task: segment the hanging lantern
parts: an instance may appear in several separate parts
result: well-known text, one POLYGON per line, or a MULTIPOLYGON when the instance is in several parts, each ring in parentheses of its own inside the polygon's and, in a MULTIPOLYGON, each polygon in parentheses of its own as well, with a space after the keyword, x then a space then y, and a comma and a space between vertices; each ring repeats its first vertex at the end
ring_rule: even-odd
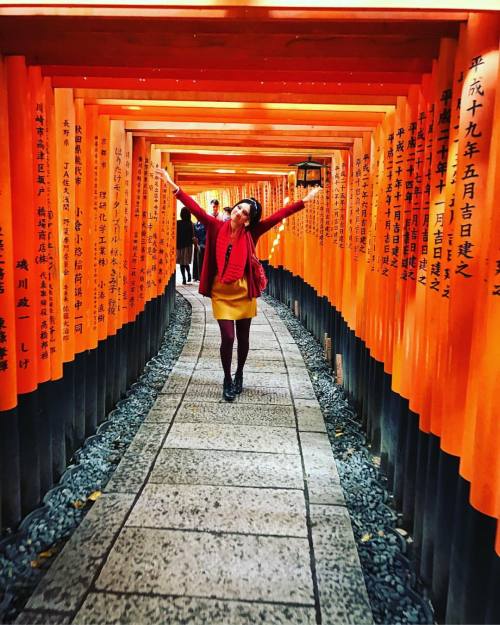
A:
POLYGON ((322 180, 322 174, 321 169, 325 167, 323 164, 313 161, 310 155, 308 160, 290 165, 297 168, 297 180, 296 185, 305 187, 318 185, 323 187, 322 180))

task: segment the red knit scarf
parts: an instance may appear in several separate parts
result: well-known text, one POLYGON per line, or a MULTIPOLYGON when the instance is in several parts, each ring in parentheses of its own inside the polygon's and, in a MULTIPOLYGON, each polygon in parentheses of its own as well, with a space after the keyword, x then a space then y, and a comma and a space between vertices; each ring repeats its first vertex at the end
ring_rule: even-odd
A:
POLYGON ((242 228, 235 240, 231 240, 231 232, 230 221, 226 221, 220 229, 217 237, 216 246, 216 252, 217 272, 220 281, 224 283, 231 283, 243 277, 248 257, 248 248, 244 228, 242 228), (228 245, 232 246, 229 256, 227 256, 228 245))

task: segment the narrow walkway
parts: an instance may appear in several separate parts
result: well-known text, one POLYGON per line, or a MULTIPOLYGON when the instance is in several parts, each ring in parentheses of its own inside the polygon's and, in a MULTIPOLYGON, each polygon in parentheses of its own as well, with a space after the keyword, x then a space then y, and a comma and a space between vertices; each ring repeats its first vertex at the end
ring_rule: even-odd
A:
POLYGON ((259 300, 259 314, 251 326, 251 349, 245 371, 244 392, 232 405, 222 401, 218 325, 211 317, 210 302, 197 294, 195 286, 177 288, 192 304, 192 324, 184 350, 153 407, 106 488, 39 585, 17 623, 168 623, 228 625, 262 623, 361 625, 373 622, 351 527, 322 415, 300 352, 288 332, 271 307, 259 300))

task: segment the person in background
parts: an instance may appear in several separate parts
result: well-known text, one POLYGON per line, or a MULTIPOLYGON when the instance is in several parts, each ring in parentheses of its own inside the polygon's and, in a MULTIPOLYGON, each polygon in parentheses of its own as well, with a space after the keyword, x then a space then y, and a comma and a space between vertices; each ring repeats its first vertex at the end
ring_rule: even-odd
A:
POLYGON ((177 221, 176 259, 176 263, 179 264, 183 280, 183 284, 186 285, 186 272, 187 274, 187 282, 191 282, 191 278, 190 263, 192 262, 193 248, 194 230, 191 218, 190 211, 184 206, 180 212, 181 219, 177 221))
POLYGON ((219 201, 216 199, 212 199, 210 202, 211 208, 212 206, 212 211, 211 215, 217 219, 222 221, 223 216, 219 211, 219 201))
POLYGON ((193 281, 199 281, 203 264, 204 255, 205 251, 206 237, 206 230, 204 225, 199 221, 194 224, 194 228, 195 240, 198 241, 194 251, 193 270, 193 281))
POLYGON ((222 221, 227 221, 231 219, 231 215, 232 207, 226 206, 228 207, 224 207, 222 215, 222 221))
POLYGON ((322 188, 318 187, 311 188, 303 199, 289 204, 280 210, 261 220, 262 209, 260 203, 254 198, 245 198, 236 203, 232 209, 230 221, 223 222, 206 212, 174 182, 167 171, 156 167, 155 174, 163 179, 173 190, 176 196, 206 228, 206 247, 200 280, 199 292, 203 295, 211 298, 213 315, 218 322, 221 336, 220 355, 224 373, 223 388, 223 398, 227 401, 233 401, 243 388, 243 370, 249 350, 249 337, 251 321, 257 312, 256 296, 260 295, 251 277, 253 250, 260 236, 285 218, 305 208, 305 203, 313 199, 322 188), (238 361, 234 381, 231 376, 232 354, 236 327, 238 361))

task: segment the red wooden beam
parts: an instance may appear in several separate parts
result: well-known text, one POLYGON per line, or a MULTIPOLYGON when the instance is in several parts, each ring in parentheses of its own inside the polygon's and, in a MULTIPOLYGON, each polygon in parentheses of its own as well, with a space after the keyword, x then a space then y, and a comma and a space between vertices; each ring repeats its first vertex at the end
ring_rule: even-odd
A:
POLYGON ((113 106, 99 105, 99 113, 110 116, 114 119, 163 121, 172 122, 186 121, 193 122, 212 122, 258 124, 281 124, 336 125, 359 125, 360 123, 374 125, 383 121, 384 112, 295 110, 287 109, 277 110, 262 108, 253 108, 247 105, 242 105, 241 108, 233 109, 222 107, 217 108, 165 107, 144 107, 139 110, 129 110, 127 106, 113 106))
POLYGON ((417 57, 431 60, 438 54, 440 40, 410 36, 385 38, 376 36, 362 37, 341 37, 313 34, 307 36, 273 35, 266 37, 264 45, 253 45, 247 41, 248 35, 241 34, 227 35, 200 35, 196 33, 181 35, 168 35, 159 32, 156 36, 128 33, 97 33, 76 32, 40 33, 34 38, 23 38, 15 30, 9 30, 0 22, 1 47, 4 54, 37 54, 45 56, 57 56, 61 59, 89 59, 88 64, 101 63, 108 59, 112 65, 128 64, 132 61, 141 60, 153 68, 167 58, 170 65, 184 66, 197 57, 197 66, 211 66, 216 59, 225 59, 229 49, 235 61, 266 58, 312 59, 356 57, 409 58, 417 57))
POLYGON ((263 103, 267 102, 299 104, 337 104, 391 106, 396 105, 398 96, 403 96, 408 94, 409 85, 400 85, 398 90, 394 84, 389 88, 390 94, 383 93, 383 86, 378 86, 375 93, 370 92, 370 86, 368 85, 358 93, 351 93, 347 86, 342 89, 338 86, 336 91, 328 92, 321 86, 319 91, 317 86, 315 91, 297 93, 279 90, 279 84, 275 92, 231 92, 224 90, 216 92, 206 90, 202 88, 198 91, 163 91, 141 92, 133 90, 90 90, 76 88, 74 93, 76 98, 82 98, 86 103, 91 104, 106 98, 117 99, 123 99, 124 103, 143 99, 166 100, 195 101, 202 97, 208 101, 214 102, 214 107, 217 102, 248 102, 263 103))
MULTIPOLYGON (((131 88, 144 89, 155 88, 162 89, 161 85, 171 85, 173 80, 176 84, 187 83, 194 80, 225 84, 233 82, 240 84, 259 84, 270 80, 286 85, 300 86, 299 82, 305 85, 321 82, 332 84, 339 82, 370 83, 402 83, 411 84, 421 81, 421 71, 393 71, 388 67, 380 71, 370 71, 365 65, 356 70, 344 70, 336 68, 330 71, 324 70, 320 67, 311 67, 308 76, 305 80, 298 79, 296 69, 269 71, 265 67, 255 70, 245 68, 243 76, 241 68, 234 70, 227 69, 222 74, 221 70, 198 68, 179 68, 171 69, 157 66, 144 68, 131 66, 123 67, 76 65, 42 65, 43 76, 52 76, 62 81, 67 75, 76 78, 86 77, 87 81, 95 79, 97 86, 104 88, 112 88, 111 83, 101 81, 117 81, 130 78, 130 82, 118 83, 118 88, 131 88)), ((94 83, 87 83, 83 87, 94 83)))
POLYGON ((300 132, 296 130, 278 133, 269 130, 264 133, 257 131, 245 133, 238 131, 199 132, 195 133, 184 130, 174 134, 170 132, 134 131, 133 135, 144 136, 153 143, 168 145, 170 151, 178 146, 207 147, 225 147, 229 151, 233 148, 246 149, 250 146, 273 149, 297 147, 301 150, 310 148, 333 149, 352 144, 353 138, 362 136, 362 131, 339 131, 335 130, 328 132, 313 130, 306 132, 300 132))
POLYGON ((345 47, 344 55, 338 55, 332 52, 323 56, 293 56, 285 51, 280 55, 261 55, 224 49, 208 51, 203 49, 182 52, 177 49, 159 47, 139 46, 127 47, 120 50, 105 45, 86 47, 90 43, 83 40, 68 42, 53 40, 41 44, 34 41, 22 46, 18 41, 4 42, 1 50, 4 55, 25 55, 29 65, 49 65, 66 63, 72 65, 114 65, 118 67, 126 67, 131 65, 156 68, 165 64, 181 78, 183 70, 215 70, 221 72, 219 78, 224 78, 225 71, 240 71, 240 78, 244 76, 243 70, 249 70, 270 72, 277 71, 301 72, 303 79, 310 79, 318 71, 354 71, 425 72, 430 71, 433 57, 430 52, 421 56, 403 55, 396 46, 378 51, 385 53, 380 56, 374 56, 370 45, 354 48, 345 47))
POLYGON ((140 20, 130 17, 117 17, 110 19, 95 16, 91 17, 49 16, 45 15, 27 16, 16 16, 2 15, 1 19, 6 28, 24 38, 32 38, 52 34, 85 32, 91 36, 96 33, 103 35, 129 33, 141 37, 192 34, 216 36, 236 34, 259 35, 284 35, 344 37, 374 36, 384 38, 408 36, 420 38, 437 39, 441 37, 458 37, 459 23, 450 19, 436 18, 432 20, 419 19, 419 13, 414 13, 412 20, 396 20, 388 18, 388 13, 378 15, 378 19, 358 20, 331 20, 320 17, 301 19, 264 19, 261 14, 260 19, 252 19, 247 13, 245 17, 239 18, 212 19, 200 18, 194 20, 176 16, 165 19, 144 17, 140 20))
POLYGON ((257 155, 253 154, 239 155, 213 154, 214 155, 194 153, 182 153, 170 152, 170 160, 175 165, 183 165, 190 164, 194 162, 202 164, 217 166, 222 166, 248 164, 261 164, 288 167, 290 160, 290 156, 275 156, 263 154, 257 155))
MULTIPOLYGON (((44 16, 60 19, 64 17, 105 18, 135 20, 138 16, 142 19, 169 20, 192 20, 196 21, 211 20, 229 20, 288 21, 297 21, 301 23, 319 19, 332 22, 345 21, 388 21, 431 22, 443 20, 454 21, 465 21, 468 17, 467 11, 450 8, 449 0, 439 0, 433 9, 408 8, 406 2, 398 7, 395 3, 393 9, 382 8, 373 3, 358 8, 309 6, 291 8, 287 6, 255 6, 250 2, 237 5, 235 1, 228 3, 219 2, 215 7, 213 1, 208 4, 193 3, 189 6, 176 4, 168 6, 165 2, 162 6, 150 6, 146 5, 135 7, 125 2, 117 7, 102 5, 103 3, 68 4, 66 0, 60 0, 43 7, 40 2, 20 6, 19 3, 11 3, 11 7, 0 8, 0 14, 25 17, 44 16)), ((490 10, 495 8, 495 0, 477 0, 474 4, 474 10, 490 10)))

